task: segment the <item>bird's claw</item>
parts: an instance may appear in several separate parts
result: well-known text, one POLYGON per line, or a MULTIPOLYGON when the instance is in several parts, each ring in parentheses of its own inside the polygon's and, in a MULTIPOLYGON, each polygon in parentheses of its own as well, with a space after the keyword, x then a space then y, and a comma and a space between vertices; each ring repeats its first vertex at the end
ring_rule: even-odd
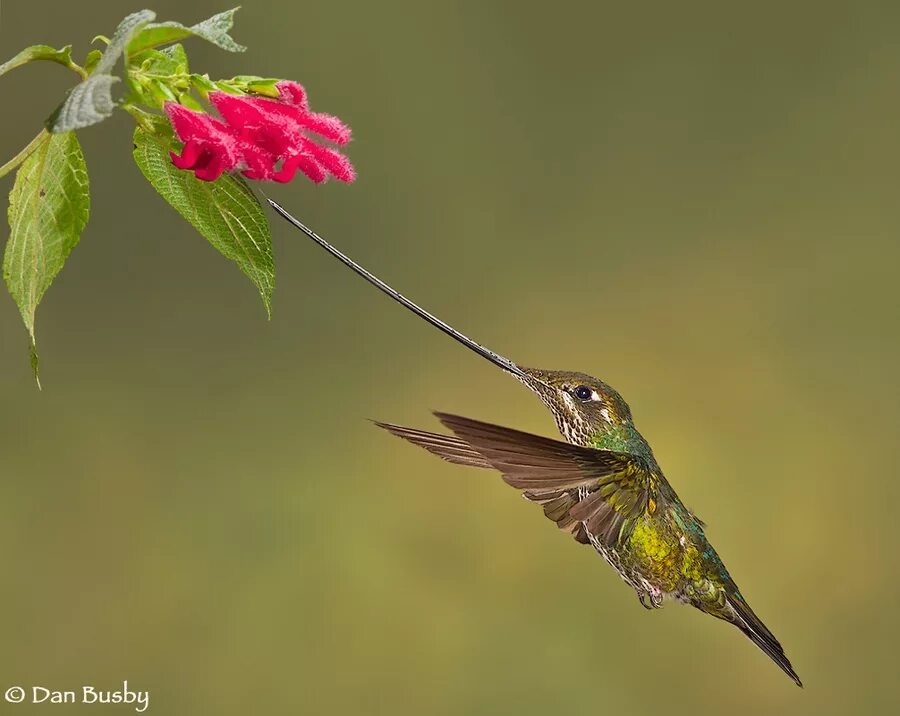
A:
POLYGON ((639 601, 644 608, 650 610, 660 608, 663 601, 661 592, 657 590, 650 591, 643 591, 638 593, 639 601))

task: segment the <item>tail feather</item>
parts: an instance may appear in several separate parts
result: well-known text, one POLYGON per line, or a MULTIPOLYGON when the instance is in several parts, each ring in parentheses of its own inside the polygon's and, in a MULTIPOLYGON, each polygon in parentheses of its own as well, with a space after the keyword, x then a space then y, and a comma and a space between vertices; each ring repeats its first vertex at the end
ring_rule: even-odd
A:
POLYGON ((792 666, 781 645, 772 633, 755 614, 743 599, 736 597, 728 597, 728 603, 735 612, 734 623, 743 633, 767 655, 799 686, 804 686, 792 666))

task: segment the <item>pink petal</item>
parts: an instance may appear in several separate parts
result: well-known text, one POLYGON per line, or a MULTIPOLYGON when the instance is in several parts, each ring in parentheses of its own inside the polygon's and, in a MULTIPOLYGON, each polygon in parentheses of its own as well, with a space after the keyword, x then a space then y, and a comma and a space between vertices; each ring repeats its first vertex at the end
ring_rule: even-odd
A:
POLYGON ((225 170, 225 164, 222 162, 220 157, 214 157, 206 167, 198 168, 194 170, 195 178, 205 181, 214 181, 222 175, 225 170))
POLYGON ((286 182, 292 180, 299 171, 316 183, 322 183, 330 175, 348 183, 356 178, 355 170, 348 158, 333 148, 316 143, 307 133, 316 134, 337 144, 346 144, 351 138, 351 129, 338 118, 327 114, 310 112, 305 89, 296 82, 283 81, 276 84, 280 99, 215 92, 209 93, 209 99, 224 121, 219 120, 203 112, 196 112, 175 103, 166 103, 165 110, 175 131, 184 144, 180 154, 172 153, 172 162, 177 167, 194 171, 198 180, 213 181, 226 171, 240 170, 248 179, 286 182))
POLYGON ((190 167, 185 168, 192 170, 197 178, 206 181, 212 181, 218 178, 222 174, 226 167, 226 165, 221 154, 217 154, 209 150, 209 148, 204 148, 190 167))
POLYGON ((247 128, 245 136, 247 141, 278 157, 282 157, 290 154, 293 148, 297 146, 301 138, 298 134, 291 132, 276 124, 271 124, 263 127, 247 128))
POLYGON ((298 168, 312 181, 317 184, 325 181, 327 177, 325 169, 314 159, 308 155, 298 154, 286 159, 281 170, 273 175, 273 180, 281 182, 289 182, 294 176, 298 168))
POLYGON ((311 131, 316 133, 340 145, 346 144, 351 138, 351 129, 337 117, 321 113, 311 113, 299 120, 299 123, 311 131))
POLYGON ((306 139, 304 145, 306 149, 316 161, 329 171, 334 176, 340 180, 348 183, 354 181, 356 177, 355 171, 349 159, 336 150, 318 145, 310 140, 306 139))
POLYGON ((170 155, 173 165, 180 169, 192 169, 202 151, 201 145, 196 140, 191 140, 184 145, 180 156, 170 151, 170 155))
POLYGON ((259 147, 248 142, 241 143, 241 159, 240 163, 247 167, 243 174, 249 178, 259 180, 266 180, 271 178, 274 172, 274 166, 280 157, 265 151, 259 147))
POLYGON ((298 83, 286 80, 276 84, 276 88, 279 93, 279 99, 286 104, 291 105, 306 110, 309 108, 307 95, 305 89, 298 83))
POLYGON ((264 120, 264 116, 248 97, 234 95, 218 91, 209 93, 209 99, 228 124, 234 129, 249 124, 257 124, 264 120))
POLYGON ((207 114, 191 110, 174 102, 167 102, 164 107, 172 125, 182 142, 198 137, 207 137, 228 134, 228 129, 226 125, 207 114))
POLYGON ((294 106, 282 103, 266 98, 249 98, 264 118, 265 122, 283 127, 287 132, 297 133, 302 129, 307 129, 339 144, 345 144, 351 139, 351 129, 336 117, 322 113, 312 113, 294 106))

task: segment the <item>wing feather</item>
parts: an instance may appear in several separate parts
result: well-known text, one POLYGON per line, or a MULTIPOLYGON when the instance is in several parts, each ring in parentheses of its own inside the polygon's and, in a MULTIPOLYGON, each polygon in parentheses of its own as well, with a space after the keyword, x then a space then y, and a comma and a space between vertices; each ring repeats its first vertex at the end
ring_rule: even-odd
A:
POLYGON ((455 434, 445 435, 379 422, 375 423, 397 436, 405 439, 452 463, 499 470, 506 483, 522 491, 526 498, 542 506, 545 515, 581 543, 590 543, 591 537, 609 545, 623 538, 643 510, 659 501, 654 478, 640 460, 632 455, 580 446, 450 414, 435 413, 439 420, 455 434))
POLYGON ((382 422, 375 421, 376 425, 395 435, 423 448, 449 462, 469 466, 489 469, 493 467, 488 461, 469 444, 462 440, 451 435, 444 435, 382 422))

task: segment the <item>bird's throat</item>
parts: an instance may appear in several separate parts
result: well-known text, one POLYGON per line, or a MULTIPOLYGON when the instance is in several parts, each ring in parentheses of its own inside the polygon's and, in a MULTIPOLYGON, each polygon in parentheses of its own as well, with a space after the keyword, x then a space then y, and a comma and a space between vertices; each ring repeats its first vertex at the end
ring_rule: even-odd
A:
POLYGON ((642 458, 650 464, 654 464, 655 462, 650 446, 633 425, 629 424, 618 424, 610 426, 601 432, 595 433, 591 438, 591 446, 600 449, 629 454, 642 458))

